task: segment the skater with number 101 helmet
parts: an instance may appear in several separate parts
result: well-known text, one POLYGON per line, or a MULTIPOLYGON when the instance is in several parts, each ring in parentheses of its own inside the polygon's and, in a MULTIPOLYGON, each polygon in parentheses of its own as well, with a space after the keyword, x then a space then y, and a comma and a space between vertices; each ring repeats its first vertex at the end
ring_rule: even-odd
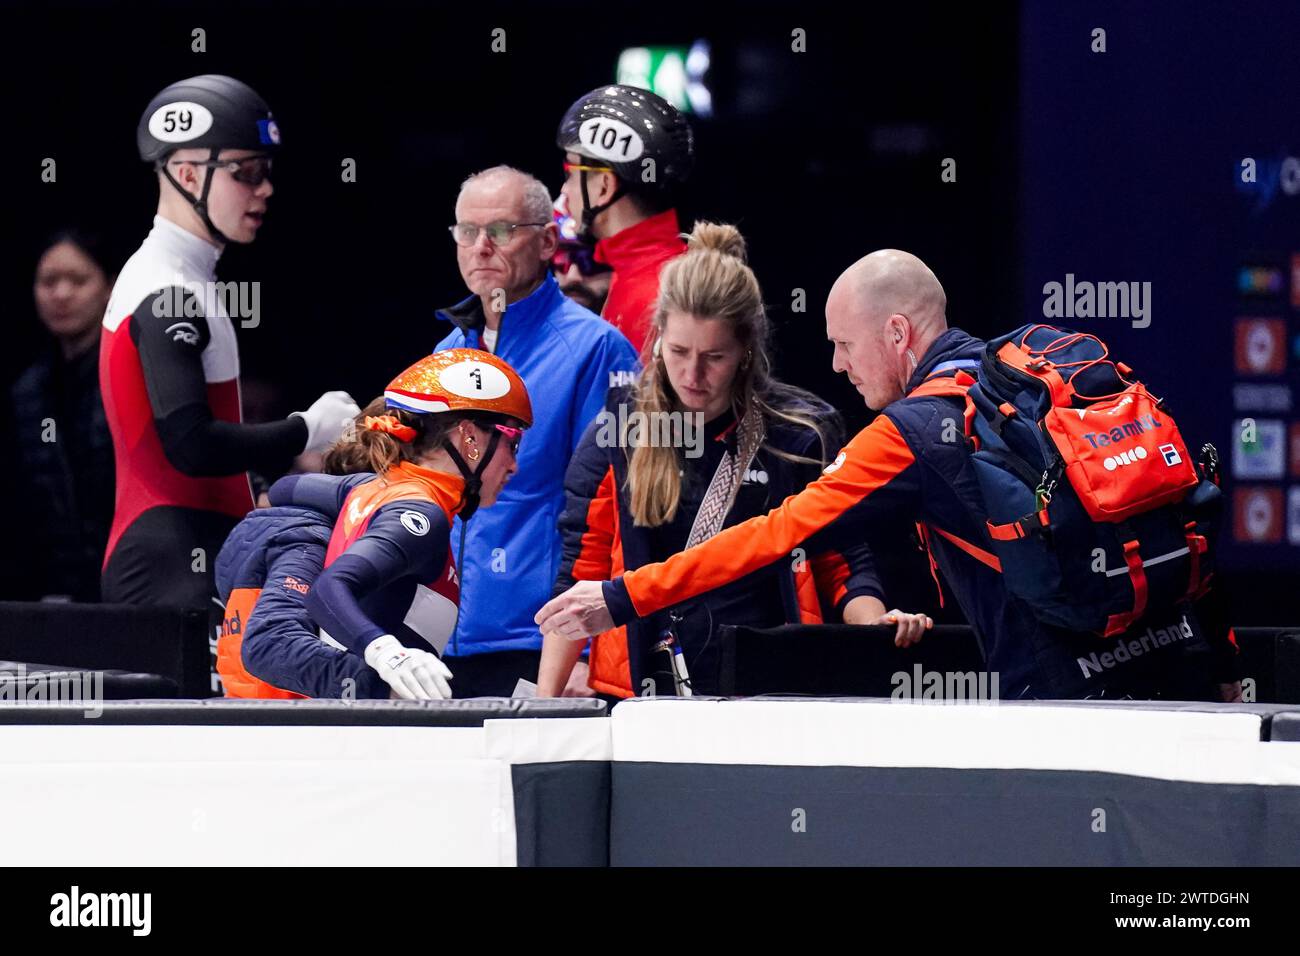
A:
POLYGON ((659 287, 659 273, 664 263, 685 251, 674 203, 694 164, 694 140, 688 121, 672 104, 651 92, 624 85, 610 85, 593 90, 573 103, 560 122, 556 143, 564 153, 565 179, 561 191, 569 212, 580 225, 580 234, 596 241, 595 259, 612 267, 614 274, 601 315, 627 336, 640 354, 651 334, 650 324, 659 287))

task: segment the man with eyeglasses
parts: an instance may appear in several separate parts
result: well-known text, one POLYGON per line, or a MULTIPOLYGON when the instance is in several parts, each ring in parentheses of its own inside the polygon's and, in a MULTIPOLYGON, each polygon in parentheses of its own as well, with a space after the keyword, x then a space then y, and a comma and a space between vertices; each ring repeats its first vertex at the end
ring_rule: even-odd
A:
POLYGON ((659 271, 668 260, 686 251, 674 203, 694 164, 693 134, 687 120, 675 107, 654 93, 624 85, 607 85, 578 98, 562 119, 557 134, 557 145, 565 152, 563 194, 569 212, 580 225, 579 236, 595 242, 595 261, 612 267, 613 276, 601 315, 627 336, 640 355, 644 352, 659 286, 659 271))
MULTIPOLYGON (((461 187, 450 229, 462 278, 471 295, 437 314, 456 327, 435 349, 480 348, 493 352, 519 372, 532 399, 536 420, 519 446, 518 471, 492 507, 481 510, 465 526, 464 547, 456 555, 461 582, 459 623, 444 653, 454 674, 456 696, 511 696, 520 678, 536 681, 542 638, 532 616, 550 597, 562 553, 557 521, 564 505, 564 474, 585 427, 603 408, 608 387, 630 382, 637 369, 636 353, 625 337, 606 321, 563 294, 549 266, 559 244, 551 196, 542 182, 514 168, 497 166, 469 177, 461 187)), ((571 692, 587 695, 585 668, 575 668, 571 692)), ((453 546, 462 539, 458 520, 452 536, 453 546)))
POLYGON ((269 175, 281 135, 267 104, 246 84, 226 76, 204 74, 166 86, 147 106, 137 127, 137 150, 158 175, 159 199, 152 230, 120 271, 104 317, 100 356, 101 387, 116 458, 116 502, 102 578, 102 596, 107 602, 204 608, 221 620, 214 602, 213 566, 226 535, 253 506, 248 471, 273 477, 287 470, 298 453, 323 449, 335 440, 359 409, 346 392, 327 392, 307 410, 270 424, 242 425, 237 340, 214 269, 226 243, 252 243, 262 224, 273 189, 269 175))

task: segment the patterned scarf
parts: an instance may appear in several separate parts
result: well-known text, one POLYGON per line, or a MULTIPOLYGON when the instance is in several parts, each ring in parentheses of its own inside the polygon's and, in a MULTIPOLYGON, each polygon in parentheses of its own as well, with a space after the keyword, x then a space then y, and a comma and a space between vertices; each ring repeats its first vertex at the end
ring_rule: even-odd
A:
POLYGON ((686 543, 687 549, 707 540, 720 531, 737 495, 746 473, 765 437, 763 417, 755 401, 737 425, 736 453, 725 451, 701 503, 686 543))

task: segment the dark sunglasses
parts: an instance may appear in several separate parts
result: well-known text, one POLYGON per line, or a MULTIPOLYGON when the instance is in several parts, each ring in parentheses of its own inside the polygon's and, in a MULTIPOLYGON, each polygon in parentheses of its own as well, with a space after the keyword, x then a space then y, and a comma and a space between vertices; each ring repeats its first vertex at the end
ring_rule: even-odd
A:
POLYGON ((513 455, 517 455, 520 445, 523 429, 494 423, 493 427, 507 438, 510 450, 513 455))
POLYGON ((272 156, 256 155, 236 160, 207 160, 203 161, 185 160, 172 160, 173 165, 187 164, 201 166, 214 169, 223 168, 227 170, 235 181, 256 188, 272 176, 272 156))

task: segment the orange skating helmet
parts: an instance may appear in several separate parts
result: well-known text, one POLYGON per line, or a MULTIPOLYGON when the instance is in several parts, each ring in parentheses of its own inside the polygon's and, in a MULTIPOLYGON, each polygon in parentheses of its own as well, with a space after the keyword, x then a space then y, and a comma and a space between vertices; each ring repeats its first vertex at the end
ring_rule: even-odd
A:
POLYGON ((490 413, 519 420, 526 428, 533 424, 533 413, 527 389, 522 379, 510 365, 488 352, 474 349, 458 348, 435 353, 419 360, 397 376, 386 387, 384 395, 387 406, 417 413, 434 413, 461 411, 490 413))

